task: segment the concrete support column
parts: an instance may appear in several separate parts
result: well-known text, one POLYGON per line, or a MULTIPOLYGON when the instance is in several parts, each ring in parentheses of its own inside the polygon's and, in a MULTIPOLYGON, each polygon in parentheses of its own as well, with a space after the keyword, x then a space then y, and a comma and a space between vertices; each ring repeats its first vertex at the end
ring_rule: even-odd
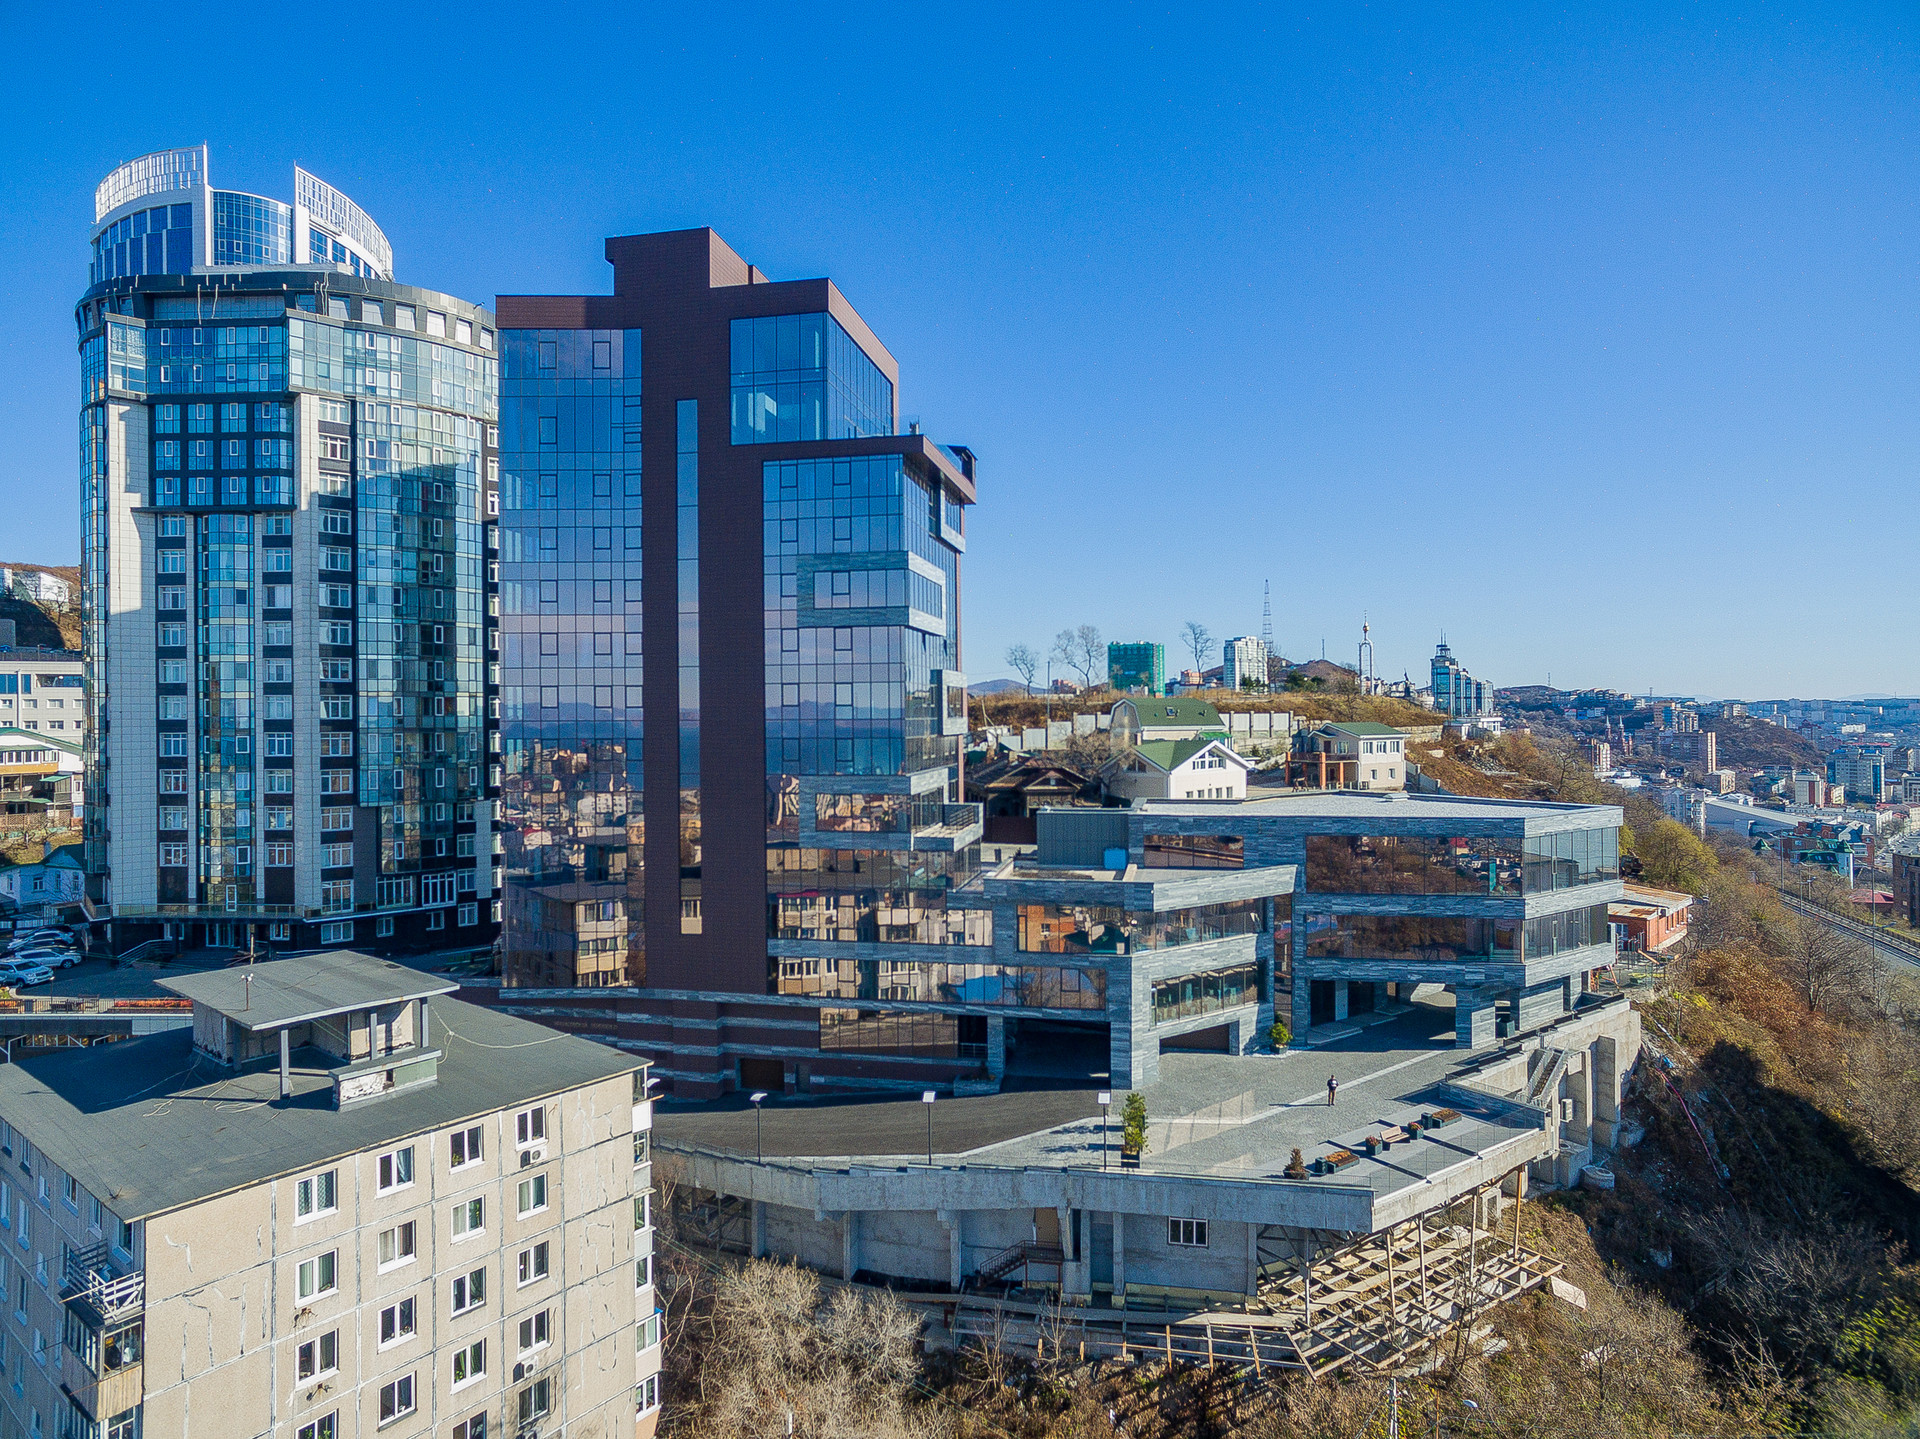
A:
POLYGON ((860 1214, 856 1211, 848 1210, 843 1213, 841 1221, 843 1254, 842 1259, 842 1278, 850 1282, 859 1269, 858 1220, 860 1214))
POLYGON ((956 1293, 961 1292, 964 1280, 964 1249, 962 1233, 962 1217, 960 1211, 937 1211, 936 1218, 947 1227, 949 1251, 949 1288, 956 1293))
POLYGON ((1290 1014, 1291 1046, 1304 1048, 1306 1041, 1305 1037, 1311 1025, 1311 981, 1300 975, 1296 969, 1292 988, 1290 1014))
POLYGON ((1245 1248, 1246 1264, 1244 1291, 1250 1301, 1257 1297, 1259 1282, 1259 1253, 1258 1249, 1259 1225, 1249 1223, 1244 1226, 1246 1238, 1245 1248))
POLYGON ((1496 991, 1464 985, 1456 988, 1456 1045, 1461 1048, 1476 1049, 1489 1047, 1496 1042, 1496 991))
POLYGON ((1600 1036, 1591 1047, 1588 1059, 1592 1074, 1590 1089, 1592 1108, 1592 1133, 1594 1142, 1608 1148, 1618 1145, 1621 1092, 1618 1040, 1608 1036, 1600 1036))
POLYGON ((1124 1309, 1127 1283, 1125 1259, 1125 1230, 1126 1214, 1114 1213, 1112 1217, 1112 1307, 1124 1309))
MULTIPOLYGON (((1058 1210, 1065 1261, 1062 1266, 1062 1297, 1083 1303, 1090 1302, 1092 1287, 1092 1271, 1091 1256, 1082 1242, 1083 1237, 1078 1227, 1086 1213, 1063 1207, 1058 1210)), ((1090 1242, 1090 1232, 1085 1238, 1090 1242)))
POLYGON ((1335 1022, 1348 1020, 1350 1002, 1349 981, 1342 979, 1334 980, 1334 1018, 1335 1022))
POLYGON ((986 1063, 988 1076, 995 1081, 1003 1080, 1006 1068, 1006 1045, 1005 1018, 1000 1016, 988 1016, 987 1021, 987 1048, 986 1063))
POLYGON ((765 1201, 753 1200, 751 1207, 751 1255, 755 1258, 765 1257, 767 1251, 767 1207, 765 1201))

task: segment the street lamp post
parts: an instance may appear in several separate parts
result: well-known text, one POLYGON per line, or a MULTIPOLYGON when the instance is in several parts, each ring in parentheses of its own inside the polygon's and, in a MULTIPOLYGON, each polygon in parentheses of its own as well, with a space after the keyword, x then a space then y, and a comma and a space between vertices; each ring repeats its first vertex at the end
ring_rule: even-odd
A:
POLYGON ((758 1091, 748 1096, 756 1111, 756 1162, 763 1161, 763 1116, 762 1103, 769 1097, 766 1091, 758 1091))
POLYGON ((1101 1139, 1102 1166, 1104 1170, 1108 1168, 1108 1115, 1112 1096, 1110 1091, 1102 1091, 1095 1096, 1102 1112, 1101 1139))
POLYGON ((926 1114, 927 1152, 927 1161, 930 1167, 933 1160, 933 1151, 931 1135, 931 1112, 937 1096, 935 1090, 924 1090, 921 1097, 926 1114))

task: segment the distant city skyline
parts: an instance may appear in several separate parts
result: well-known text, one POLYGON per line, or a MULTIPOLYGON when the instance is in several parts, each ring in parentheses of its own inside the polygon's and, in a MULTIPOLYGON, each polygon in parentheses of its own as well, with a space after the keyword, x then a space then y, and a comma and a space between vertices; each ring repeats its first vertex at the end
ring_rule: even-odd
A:
POLYGON ((1272 579, 1276 638, 1291 655, 1350 663, 1363 612, 1372 622, 1377 674, 1421 676, 1439 635, 1486 681, 1771 697, 1920 689, 1920 636, 1897 620, 1920 603, 1920 581, 1886 549, 1919 520, 1920 395, 1911 382, 1920 98, 1911 12, 1875 5, 1789 12, 1643 6, 1600 13, 1208 12, 1091 28, 1074 15, 1022 14, 1015 36, 979 11, 872 25, 786 13, 564 12, 536 34, 483 7, 458 31, 386 9, 331 12, 346 34, 376 24, 388 53, 436 55, 434 73, 385 75, 376 107, 359 47, 317 44, 309 20, 291 13, 190 37, 142 28, 143 61, 102 86, 93 30, 34 13, 15 17, 15 137, 3 160, 7 346, 0 359, 10 554, 25 563, 74 564, 79 547, 74 316, 94 181, 134 152, 207 141, 226 184, 274 194, 296 161, 382 216, 399 278, 467 295, 604 290, 603 237, 710 223, 777 279, 833 275, 912 377, 899 411, 979 454, 981 500, 968 537, 965 672, 991 679, 1015 641, 1044 653, 1057 629, 1095 623, 1106 638, 1163 641, 1171 671, 1191 662, 1176 631, 1190 617, 1220 635, 1259 634, 1263 580, 1272 579), (303 104, 236 110, 218 87, 179 86, 180 69, 238 74, 265 45, 301 49, 303 104), (967 81, 936 106, 903 106, 873 75, 933 57, 967 81), (500 103, 491 76, 542 102, 500 103))

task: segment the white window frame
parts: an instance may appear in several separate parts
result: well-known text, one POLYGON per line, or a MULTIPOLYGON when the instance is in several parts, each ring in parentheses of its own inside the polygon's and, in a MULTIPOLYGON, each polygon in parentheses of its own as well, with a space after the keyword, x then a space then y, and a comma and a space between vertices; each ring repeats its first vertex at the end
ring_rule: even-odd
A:
POLYGON ((416 1221, 407 1220, 380 1232, 378 1237, 377 1262, 377 1272, 385 1273, 415 1262, 418 1257, 418 1233, 416 1221), (388 1247, 390 1240, 393 1253, 391 1257, 379 1257, 388 1247))
POLYGON ((339 1274, 338 1249, 319 1254, 299 1262, 296 1271, 296 1296, 301 1304, 339 1292, 339 1274), (323 1264, 329 1264, 331 1271, 325 1287, 318 1287, 320 1280, 320 1269, 323 1264))
POLYGON ((484 1162, 484 1127, 476 1125, 453 1131, 450 1135, 450 1169, 455 1173, 484 1162), (455 1158, 453 1148, 456 1144, 460 1146, 461 1158, 455 1158))
POLYGON ((548 1177, 545 1171, 519 1179, 516 1190, 516 1218, 524 1219, 548 1210, 550 1201, 548 1177), (526 1200, 537 1191, 538 1201, 529 1205, 526 1200))
POLYGON ((516 1257, 516 1288, 524 1288, 550 1277, 550 1250, 545 1240, 520 1251, 516 1257), (537 1270, 533 1269, 536 1263, 542 1266, 537 1270))
POLYGON ((383 1428, 391 1424, 396 1423, 416 1412, 418 1396, 415 1374, 408 1373, 381 1387, 380 1394, 380 1403, 383 1414, 377 1421, 377 1427, 383 1428), (386 1412, 390 1401, 392 1406, 391 1412, 386 1412))
POLYGON ((296 1347, 296 1380, 302 1384, 316 1382, 338 1372, 339 1344, 339 1330, 335 1329, 306 1341, 296 1347), (333 1342, 332 1363, 322 1365, 323 1346, 330 1338, 333 1342), (303 1368, 306 1353, 312 1350, 314 1367, 311 1371, 303 1368))
POLYGON ((552 1308, 543 1308, 524 1317, 518 1322, 518 1356, 523 1357, 552 1345, 552 1308))
POLYGON ((1169 1231, 1168 1242, 1171 1247, 1209 1248, 1209 1221, 1202 1219, 1169 1217, 1169 1231))
POLYGON ((458 1243, 486 1234, 484 1196, 477 1196, 459 1202, 454 1209, 452 1219, 451 1242, 458 1243))
POLYGON ((485 1338, 479 1338, 455 1350, 452 1361, 450 1392, 456 1392, 484 1379, 486 1374, 485 1338), (463 1360, 466 1368, 465 1377, 460 1376, 463 1360))
POLYGON ((405 1145, 381 1155, 376 1159, 376 1194, 384 1196, 412 1187, 416 1180, 416 1168, 414 1158, 414 1145, 405 1145), (402 1155, 407 1173, 404 1179, 396 1178, 403 1163, 402 1155))
POLYGON ((454 1316, 463 1315, 486 1304, 486 1268, 482 1266, 464 1274, 455 1276, 449 1287, 450 1313, 454 1316), (459 1303, 459 1290, 455 1286, 464 1286, 466 1304, 459 1303), (477 1298, 474 1281, 477 1275, 479 1281, 477 1298))
POLYGON ((338 1211, 338 1185, 337 1170, 319 1171, 296 1182, 296 1206, 295 1225, 305 1224, 338 1211), (325 1207, 319 1207, 316 1202, 318 1185, 324 1180, 330 1182, 331 1200, 325 1207))
POLYGON ((385 1351, 418 1338, 419 1315, 417 1299, 410 1295, 401 1298, 379 1310, 376 1326, 376 1342, 378 1350, 385 1351), (389 1315, 393 1316, 394 1333, 391 1338, 384 1337, 384 1331, 389 1315), (400 1328, 403 1311, 410 1321, 407 1328, 400 1328))

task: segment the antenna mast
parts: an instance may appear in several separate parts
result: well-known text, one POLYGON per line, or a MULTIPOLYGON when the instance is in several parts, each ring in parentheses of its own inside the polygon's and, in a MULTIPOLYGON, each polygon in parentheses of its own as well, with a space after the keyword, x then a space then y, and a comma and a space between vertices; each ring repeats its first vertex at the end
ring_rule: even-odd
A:
POLYGON ((1270 579, 1264 582, 1265 591, 1263 609, 1262 641, 1269 659, 1275 656, 1275 648, 1272 619, 1270 579))

